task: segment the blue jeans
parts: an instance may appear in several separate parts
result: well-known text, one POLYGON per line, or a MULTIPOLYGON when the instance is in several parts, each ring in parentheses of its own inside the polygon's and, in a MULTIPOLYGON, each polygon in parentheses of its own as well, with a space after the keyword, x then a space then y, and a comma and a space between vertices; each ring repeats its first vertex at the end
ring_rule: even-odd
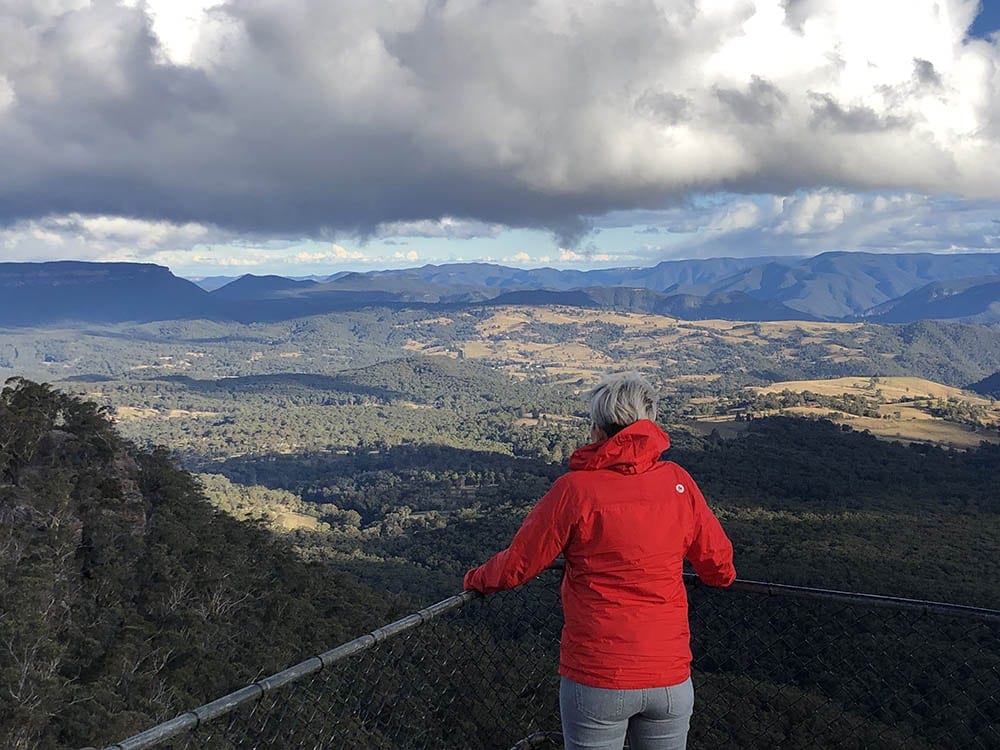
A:
POLYGON ((684 750, 694 701, 693 685, 690 679, 675 686, 629 690, 597 688, 580 684, 563 677, 560 684, 560 707, 565 750, 622 750, 627 733, 631 750, 684 750))

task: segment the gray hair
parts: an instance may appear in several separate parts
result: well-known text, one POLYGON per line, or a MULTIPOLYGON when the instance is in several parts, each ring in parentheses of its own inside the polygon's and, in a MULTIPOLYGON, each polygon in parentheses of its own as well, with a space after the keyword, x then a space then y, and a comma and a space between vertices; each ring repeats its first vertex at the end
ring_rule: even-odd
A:
POLYGON ((605 376, 602 382, 588 393, 591 421, 610 437, 634 422, 644 419, 655 420, 657 412, 657 396, 651 384, 636 372, 605 376))

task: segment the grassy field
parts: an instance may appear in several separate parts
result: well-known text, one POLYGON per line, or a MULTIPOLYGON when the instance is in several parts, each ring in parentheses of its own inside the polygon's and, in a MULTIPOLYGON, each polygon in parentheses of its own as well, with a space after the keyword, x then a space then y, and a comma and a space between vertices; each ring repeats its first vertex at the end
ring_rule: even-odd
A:
POLYGON ((833 379, 776 382, 768 386, 746 389, 757 394, 808 393, 831 397, 851 396, 871 404, 878 416, 853 414, 822 406, 798 406, 762 411, 759 416, 778 413, 817 418, 826 418, 860 431, 866 430, 879 437, 907 442, 924 442, 960 448, 974 447, 983 441, 994 443, 1000 442, 1000 435, 996 429, 1000 424, 1000 403, 971 392, 916 377, 846 377, 833 379), (960 411, 975 416, 975 422, 947 417, 949 407, 953 413, 960 411))
MULTIPOLYGON (((717 430, 740 414, 734 403, 789 392, 866 402, 868 409, 851 411, 829 403, 801 402, 757 413, 787 413, 831 419, 888 438, 965 447, 996 438, 1000 415, 992 402, 954 387, 976 381, 1000 368, 1000 339, 983 327, 890 327, 855 323, 690 321, 659 315, 560 307, 504 306, 454 310, 363 311, 266 324, 242 324, 194 321, 44 330, 19 329, 0 336, 0 375, 22 375, 49 382, 82 377, 88 386, 64 385, 108 405, 131 437, 170 436, 191 446, 218 441, 218 433, 234 424, 244 431, 239 440, 270 441, 270 429, 249 428, 241 401, 208 392, 194 380, 294 374, 330 375, 418 354, 446 357, 481 364, 517 379, 554 386, 561 393, 579 393, 609 371, 639 370, 657 385, 673 418, 694 418, 717 430)), ((332 431, 332 426, 302 417, 300 404, 276 392, 260 396, 260 409, 275 409, 286 435, 269 446, 278 453, 310 448, 311 440, 296 435, 296 421, 309 433, 332 431)), ((370 410, 381 423, 392 427, 408 399, 397 396, 386 413, 382 405, 345 404, 334 412, 370 410)), ((234 444, 231 455, 244 450, 234 444)))
MULTIPOLYGON (((455 314, 448 322, 470 333, 446 343, 433 325, 416 325, 407 329, 410 336, 404 347, 408 351, 430 354, 444 354, 482 361, 521 378, 547 377, 552 382, 594 381, 607 371, 631 368, 650 374, 662 384, 691 384, 684 378, 716 378, 721 367, 738 372, 772 367, 782 369, 809 367, 813 369, 870 371, 879 362, 891 363, 894 354, 875 354, 877 330, 857 323, 775 322, 747 322, 720 320, 687 321, 661 315, 594 310, 565 307, 504 307, 455 314)), ((426 322, 441 323, 439 317, 426 322)))
POLYGON ((844 395, 850 393, 865 395, 877 392, 890 403, 898 403, 908 399, 943 399, 956 398, 990 407, 991 400, 961 389, 914 377, 845 377, 833 379, 778 382, 755 390, 762 393, 778 393, 785 389, 795 392, 811 391, 815 393, 831 395, 844 395))

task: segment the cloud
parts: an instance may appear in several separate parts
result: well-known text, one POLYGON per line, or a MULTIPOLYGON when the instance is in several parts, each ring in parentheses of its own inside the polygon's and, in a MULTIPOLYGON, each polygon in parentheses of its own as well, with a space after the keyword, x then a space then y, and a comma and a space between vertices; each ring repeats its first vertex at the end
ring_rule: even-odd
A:
POLYGON ((935 69, 932 62, 918 58, 914 58, 914 78, 918 84, 931 87, 938 89, 943 85, 942 79, 935 69))
MULTIPOLYGON (((191 62, 199 31, 208 21, 208 12, 211 7, 218 4, 215 0, 154 0, 148 3, 151 30, 158 39, 163 62, 175 65, 186 65, 191 62)), ((134 7, 136 2, 124 3, 134 7)))
POLYGON ((118 216, 90 216, 74 213, 60 216, 50 216, 35 220, 21 220, 0 229, 0 247, 6 257, 31 257, 38 260, 73 258, 93 260, 144 260, 163 250, 174 248, 189 248, 196 244, 223 238, 232 239, 233 235, 219 233, 210 227, 192 222, 177 224, 162 220, 149 221, 118 216))
POLYGON ((622 259, 618 256, 603 252, 598 252, 594 246, 589 246, 582 252, 578 252, 574 250, 565 248, 559 248, 559 259, 566 263, 604 263, 615 260, 622 259))
POLYGON ((204 269, 257 271, 263 269, 279 273, 286 267, 351 268, 398 265, 400 261, 415 262, 420 256, 413 250, 385 254, 371 253, 334 243, 319 243, 306 239, 295 241, 257 241, 212 227, 193 223, 178 225, 163 221, 148 221, 128 218, 73 214, 18 222, 5 228, 0 227, 0 260, 23 259, 38 261, 72 259, 108 262, 145 262, 164 265, 183 273, 192 274, 204 269))
POLYGON ((757 76, 752 76, 750 83, 745 91, 735 89, 716 87, 714 92, 717 97, 740 122, 751 124, 758 124, 772 122, 780 116, 789 98, 771 83, 757 76))
POLYGON ((881 115, 875 108, 862 105, 844 106, 829 94, 813 93, 809 95, 812 112, 810 123, 813 128, 829 128, 838 132, 860 134, 892 130, 901 130, 912 125, 912 119, 891 114, 881 115))
POLYGON ((226 269, 240 269, 253 268, 266 265, 270 260, 265 257, 255 257, 249 253, 244 252, 238 255, 227 256, 223 255, 207 255, 193 254, 187 256, 169 253, 163 254, 162 259, 176 259, 175 265, 181 265, 185 261, 189 261, 199 266, 216 267, 226 269))
POLYGON ((366 259, 365 254, 357 251, 350 251, 338 245, 334 244, 329 253, 324 254, 324 259, 349 260, 359 260, 366 259))
POLYGON ((413 263, 419 259, 419 254, 413 250, 395 252, 391 254, 370 254, 358 249, 351 249, 335 244, 320 244, 308 242, 300 244, 272 243, 268 246, 239 245, 204 246, 189 250, 177 250, 161 251, 148 256, 147 261, 161 264, 188 275, 194 275, 213 268, 224 271, 241 268, 260 272, 287 273, 289 268, 295 268, 297 273, 352 269, 365 269, 398 266, 402 263, 413 263))
POLYGON ((362 252, 358 251, 348 250, 334 243, 329 250, 321 251, 301 251, 289 256, 284 257, 285 262, 297 264, 313 264, 327 262, 335 262, 349 260, 353 261, 370 259, 362 252))
POLYGON ((374 233, 377 238, 409 237, 456 239, 470 239, 484 237, 496 237, 506 228, 499 224, 489 224, 478 221, 463 220, 446 216, 439 219, 427 219, 416 221, 387 222, 379 225, 374 233))
POLYGON ((501 227, 546 228, 566 247, 575 247, 607 212, 678 205, 691 195, 714 191, 788 193, 829 185, 838 190, 1000 197, 1000 42, 966 34, 978 10, 976 0, 890 0, 848 4, 839 0, 637 3, 548 1, 443 3, 436 0, 270 0, 170 3, 42 1, 6 4, 0 12, 0 224, 18 226, 56 216, 101 216, 257 238, 383 236, 464 238, 495 235, 501 227))
MULTIPOLYGON (((960 199, 953 196, 931 197, 913 193, 851 193, 833 189, 822 189, 781 196, 757 196, 753 198, 731 195, 724 201, 717 197, 660 213, 658 226, 672 238, 669 245, 646 244, 640 252, 648 261, 670 257, 756 256, 761 255, 811 255, 830 250, 885 252, 987 252, 1000 250, 1000 205, 993 201, 960 199)), ((644 212, 642 220, 649 223, 653 215, 644 212)))

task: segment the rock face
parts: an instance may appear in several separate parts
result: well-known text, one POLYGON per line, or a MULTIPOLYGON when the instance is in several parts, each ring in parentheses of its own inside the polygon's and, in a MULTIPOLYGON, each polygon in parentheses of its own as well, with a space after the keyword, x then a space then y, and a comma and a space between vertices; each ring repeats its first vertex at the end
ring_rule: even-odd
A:
POLYGON ((218 305, 208 293, 193 283, 176 277, 166 268, 151 264, 117 263, 94 263, 62 261, 47 263, 0 263, 0 325, 28 326, 77 321, 102 322, 143 321, 211 317, 218 313, 218 305))
POLYGON ((0 647, 13 656, 0 680, 16 687, 0 697, 0 715, 11 715, 14 727, 0 733, 4 746, 35 746, 54 707, 53 698, 113 649, 122 619, 121 607, 112 605, 115 591, 135 590, 137 571, 126 562, 142 548, 148 512, 138 485, 138 467, 95 405, 75 401, 42 385, 16 380, 4 388, 0 400, 0 547, 7 553, 0 556, 0 611, 12 614, 0 623, 0 647))
POLYGON ((0 687, 0 748, 66 748, 107 745, 179 712, 213 698, 388 620, 385 605, 353 581, 317 566, 308 566, 261 529, 242 524, 213 510, 191 475, 176 468, 165 450, 144 453, 120 438, 100 407, 26 380, 12 379, 0 391, 0 687))

